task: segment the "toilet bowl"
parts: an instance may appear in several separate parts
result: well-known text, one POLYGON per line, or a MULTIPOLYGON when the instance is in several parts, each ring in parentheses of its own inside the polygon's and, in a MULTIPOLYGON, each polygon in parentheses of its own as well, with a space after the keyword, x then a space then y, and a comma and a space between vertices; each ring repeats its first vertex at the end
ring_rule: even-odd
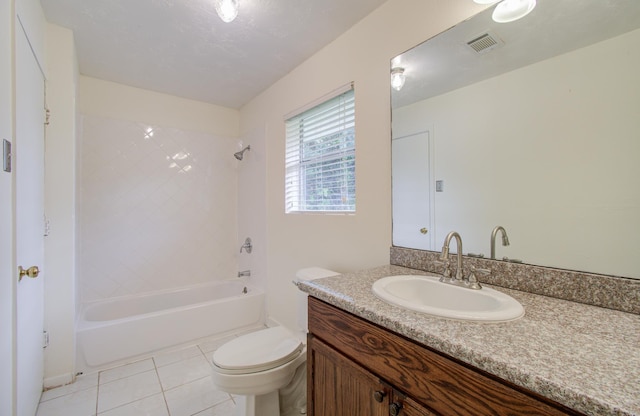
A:
POLYGON ((219 389, 231 394, 238 395, 236 402, 236 415, 241 416, 280 416, 279 395, 279 390, 291 382, 298 367, 306 362, 306 347, 293 333, 282 327, 273 327, 248 334, 237 338, 225 344, 213 353, 213 366, 212 378, 214 385, 219 389))
MULTIPOLYGON (((213 355, 212 382, 217 389, 235 395, 236 407, 235 416, 281 416, 279 391, 287 386, 287 390, 303 396, 306 389, 302 386, 290 386, 295 383, 302 384, 307 382, 303 371, 306 366, 306 347, 304 340, 307 328, 306 321, 307 295, 299 291, 298 300, 298 331, 295 333, 281 326, 264 329, 241 336, 226 343, 216 350, 213 355)), ((300 269, 296 274, 296 280, 309 280, 337 275, 339 273, 319 268, 300 269)), ((298 397, 293 400, 287 397, 286 403, 298 403, 295 414, 306 413, 305 397, 298 397)))

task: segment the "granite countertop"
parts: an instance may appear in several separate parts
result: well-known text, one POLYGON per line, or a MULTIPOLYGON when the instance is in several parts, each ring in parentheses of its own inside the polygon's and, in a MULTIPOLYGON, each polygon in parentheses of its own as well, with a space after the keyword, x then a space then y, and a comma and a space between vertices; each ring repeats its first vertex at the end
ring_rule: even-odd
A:
POLYGON ((502 323, 483 323, 451 320, 427 315, 393 306, 377 298, 372 292, 371 287, 374 281, 384 276, 408 274, 417 275, 434 275, 429 273, 397 266, 389 265, 363 271, 298 283, 299 289, 333 305, 506 380, 540 394, 578 411, 591 415, 640 415, 640 315, 633 314, 502 288, 494 287, 518 300, 525 307, 525 316, 519 320, 502 323))

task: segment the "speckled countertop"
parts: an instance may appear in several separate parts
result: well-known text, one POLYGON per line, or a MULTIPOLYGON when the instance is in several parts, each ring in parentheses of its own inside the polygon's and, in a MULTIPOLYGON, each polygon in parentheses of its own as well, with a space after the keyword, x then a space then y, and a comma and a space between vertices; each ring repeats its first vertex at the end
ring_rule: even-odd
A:
POLYGON ((482 323, 458 321, 434 317, 396 307, 376 298, 370 289, 374 281, 385 276, 406 274, 425 275, 429 273, 397 266, 382 266, 377 268, 333 277, 298 283, 299 288, 317 298, 504 379, 589 415, 640 415, 640 315, 627 313, 503 288, 495 288, 517 299, 525 308, 525 316, 517 321, 502 323, 482 323))

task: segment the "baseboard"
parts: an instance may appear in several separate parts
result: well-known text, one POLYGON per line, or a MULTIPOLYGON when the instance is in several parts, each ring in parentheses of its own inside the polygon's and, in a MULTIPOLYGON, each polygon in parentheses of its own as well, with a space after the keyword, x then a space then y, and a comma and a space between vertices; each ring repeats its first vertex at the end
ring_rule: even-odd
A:
POLYGON ((76 376, 72 373, 68 373, 70 374, 65 374, 47 378, 44 379, 44 389, 46 390, 61 386, 72 383, 76 376))

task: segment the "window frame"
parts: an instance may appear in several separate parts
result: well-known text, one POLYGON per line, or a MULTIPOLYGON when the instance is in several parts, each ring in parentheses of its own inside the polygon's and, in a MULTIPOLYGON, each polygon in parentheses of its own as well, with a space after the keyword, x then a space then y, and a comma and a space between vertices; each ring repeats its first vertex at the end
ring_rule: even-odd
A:
POLYGON ((285 214, 356 214, 356 182, 355 89, 353 83, 349 83, 318 99, 304 107, 285 116, 285 214))

